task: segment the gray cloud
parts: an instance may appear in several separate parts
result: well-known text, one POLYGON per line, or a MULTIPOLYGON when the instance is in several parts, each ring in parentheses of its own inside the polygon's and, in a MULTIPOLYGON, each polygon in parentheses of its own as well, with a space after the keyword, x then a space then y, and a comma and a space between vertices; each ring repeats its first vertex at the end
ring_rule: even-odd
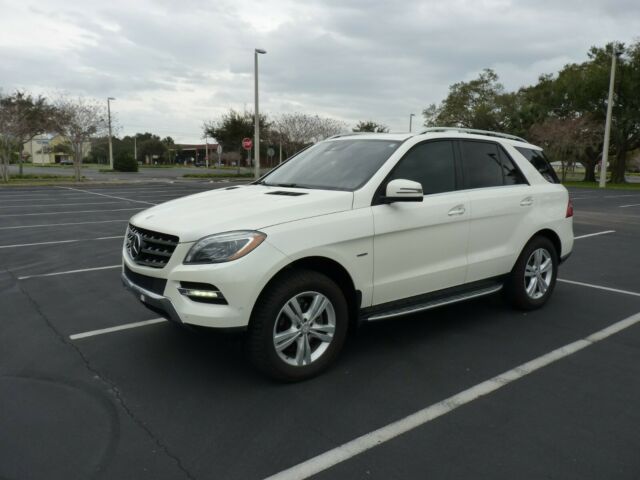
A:
POLYGON ((253 47, 266 48, 269 54, 260 57, 262 110, 274 113, 296 110, 335 116, 352 124, 361 119, 375 119, 398 130, 407 128, 408 113, 419 113, 427 104, 441 100, 451 83, 472 78, 484 67, 494 67, 508 89, 534 82, 539 74, 554 72, 568 62, 584 60, 588 47, 616 39, 628 42, 640 31, 640 2, 629 0, 568 1, 535 0, 429 1, 407 0, 401 4, 380 0, 312 0, 308 2, 237 0, 184 0, 178 3, 169 0, 132 2, 86 0, 81 4, 69 0, 27 1, 4 6, 0 24, 0 75, 3 91, 22 87, 38 92, 62 91, 102 98, 110 95, 118 97, 115 105, 124 133, 154 129, 189 141, 199 138, 201 122, 232 108, 253 108, 253 47))

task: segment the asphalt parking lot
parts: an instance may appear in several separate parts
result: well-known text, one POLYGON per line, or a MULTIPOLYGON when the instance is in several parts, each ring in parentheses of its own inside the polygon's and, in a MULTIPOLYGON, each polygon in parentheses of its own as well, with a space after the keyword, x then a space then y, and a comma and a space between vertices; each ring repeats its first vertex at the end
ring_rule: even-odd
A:
POLYGON ((131 185, 68 187, 24 187, 0 190, 0 478, 97 478, 210 479, 297 478, 350 479, 477 478, 638 479, 640 473, 640 191, 573 189, 576 243, 573 255, 560 269, 560 281, 547 307, 531 313, 514 312, 495 295, 401 319, 365 325, 350 341, 335 367, 317 379, 293 385, 276 384, 255 373, 244 357, 242 336, 186 332, 157 319, 120 286, 120 250, 128 217, 152 204, 227 184, 181 182, 131 185))

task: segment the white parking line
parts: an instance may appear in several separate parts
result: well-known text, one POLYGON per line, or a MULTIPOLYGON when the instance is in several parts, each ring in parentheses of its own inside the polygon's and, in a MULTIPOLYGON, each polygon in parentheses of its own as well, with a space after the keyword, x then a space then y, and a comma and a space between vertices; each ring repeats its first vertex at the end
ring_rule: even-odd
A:
POLYGON ((493 392, 542 368, 558 361, 607 338, 640 322, 640 312, 616 323, 589 336, 566 345, 534 359, 439 402, 416 412, 408 416, 355 439, 274 475, 270 476, 267 480, 296 480, 310 477, 403 434, 415 429, 464 405, 493 392))
POLYGON ((634 296, 640 297, 640 293, 624 290, 617 289, 609 287, 597 285, 581 282, 564 279, 558 279, 557 281, 565 283, 577 285, 596 289, 618 293, 634 296))
POLYGON ((70 274, 80 273, 92 271, 96 271, 109 269, 122 268, 121 264, 116 265, 80 269, 58 272, 49 273, 43 274, 37 274, 17 277, 18 280, 23 280, 35 278, 54 276, 70 274))
POLYGON ((99 221, 77 222, 55 223, 51 224, 47 224, 27 225, 14 226, 0 227, 0 230, 9 230, 14 229, 33 228, 46 227, 65 226, 74 225, 97 224, 103 223, 124 222, 128 222, 127 218, 120 220, 103 220, 99 221))
POLYGON ((631 207, 640 206, 640 202, 639 204, 631 204, 619 206, 619 208, 626 208, 631 207))
POLYGON ((13 248, 34 246, 45 245, 60 244, 80 242, 91 241, 96 241, 114 239, 120 239, 124 238, 123 234, 118 236, 113 236, 101 237, 85 239, 71 239, 67 240, 51 241, 34 243, 20 244, 4 245, 0 245, 0 249, 13 248))
POLYGON ((622 195, 618 195, 606 196, 603 198, 616 198, 631 197, 640 196, 640 194, 626 194, 622 195))
POLYGON ((594 236, 602 235, 606 234, 615 233, 615 231, 613 230, 606 230, 608 231, 604 231, 588 234, 583 235, 575 237, 574 236, 574 240, 579 239, 586 238, 594 236))
POLYGON ((168 320, 162 318, 153 319, 144 321, 130 323, 108 328, 100 329, 71 335, 68 337, 72 340, 75 340, 119 331, 129 329, 150 325, 165 322, 168 320))
POLYGON ((75 188, 71 187, 57 187, 85 193, 97 195, 105 197, 111 198, 133 202, 141 203, 149 205, 157 205, 156 203, 148 202, 140 200, 136 200, 117 196, 94 192, 89 191, 75 188))
POLYGON ((58 207, 62 206, 91 205, 103 205, 124 203, 121 201, 108 201, 106 202, 91 202, 89 203, 85 202, 65 203, 61 204, 57 203, 39 204, 17 205, 4 206, 0 206, 0 208, 19 208, 42 207, 58 207))
POLYGON ((9 214, 0 214, 0 217, 14 217, 46 215, 59 215, 68 214, 89 213, 110 212, 121 211, 144 210, 144 207, 136 208, 111 209, 105 210, 85 210, 71 211, 55 212, 33 213, 9 214))

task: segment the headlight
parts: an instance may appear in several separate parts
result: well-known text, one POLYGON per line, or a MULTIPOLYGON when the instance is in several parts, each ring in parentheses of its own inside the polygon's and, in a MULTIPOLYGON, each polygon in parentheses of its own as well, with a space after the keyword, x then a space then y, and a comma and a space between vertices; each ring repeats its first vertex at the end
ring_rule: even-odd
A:
POLYGON ((191 247, 184 260, 184 264, 221 263, 231 261, 243 257, 252 251, 261 244, 266 237, 266 234, 256 231, 236 231, 212 235, 199 240, 191 247))

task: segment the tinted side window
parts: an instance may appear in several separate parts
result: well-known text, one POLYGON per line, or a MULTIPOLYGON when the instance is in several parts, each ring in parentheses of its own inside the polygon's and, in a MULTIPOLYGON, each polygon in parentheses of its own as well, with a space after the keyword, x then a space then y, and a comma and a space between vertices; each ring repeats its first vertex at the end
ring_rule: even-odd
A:
POLYGON ((560 183, 559 179, 542 151, 530 149, 522 147, 515 147, 541 174, 545 179, 551 183, 560 183))
POLYGON ((405 155, 395 167, 390 179, 407 179, 421 183, 425 195, 455 190, 455 167, 453 143, 449 141, 425 142, 416 146, 405 155))
POLYGON ((522 174, 505 151, 502 149, 500 149, 500 154, 503 172, 504 185, 526 184, 527 183, 525 179, 522 174))
POLYGON ((502 166, 497 145, 492 143, 469 141, 464 140, 460 142, 461 147, 464 183, 465 188, 477 188, 499 186, 503 186, 503 179, 502 166))

